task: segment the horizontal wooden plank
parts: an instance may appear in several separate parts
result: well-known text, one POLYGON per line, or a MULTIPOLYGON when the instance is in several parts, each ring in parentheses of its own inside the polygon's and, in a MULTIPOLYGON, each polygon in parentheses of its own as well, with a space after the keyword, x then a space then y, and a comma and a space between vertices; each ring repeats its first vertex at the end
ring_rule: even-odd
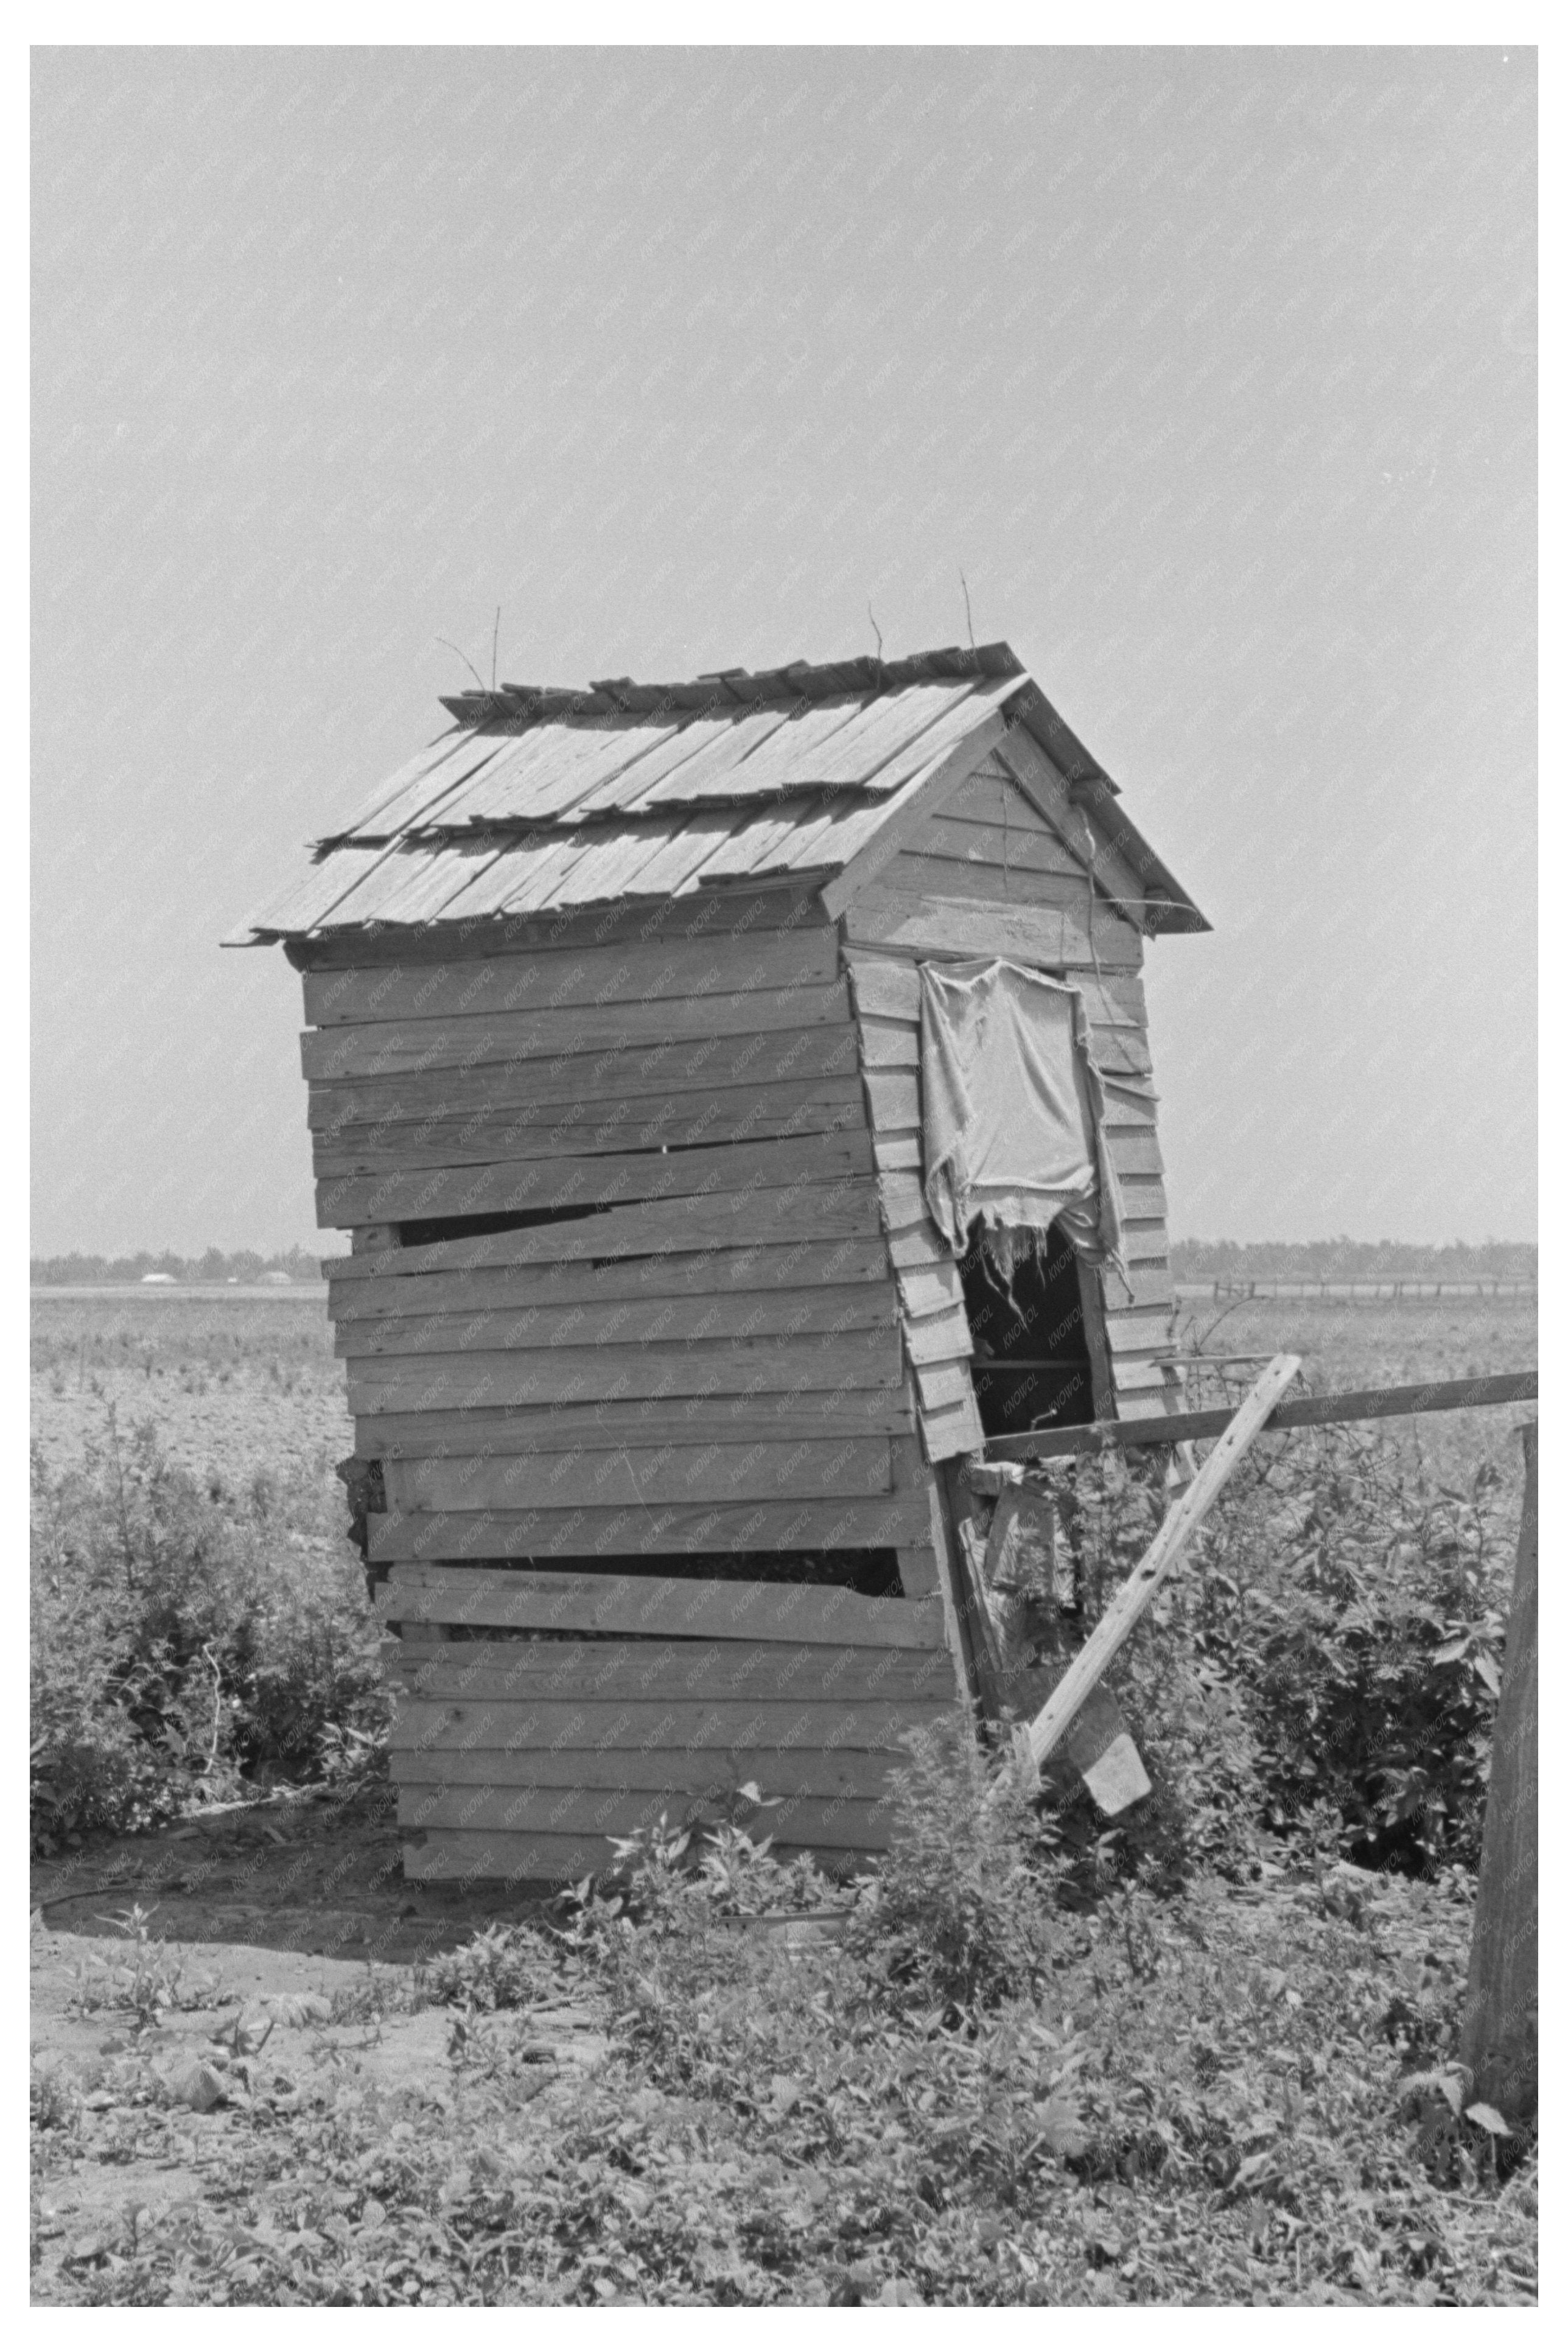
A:
POLYGON ((890 1271, 886 1244, 878 1236, 840 1240, 658 1253, 643 1257, 595 1263, 332 1280, 329 1291, 329 1313, 338 1324, 423 1313, 460 1315, 475 1311, 616 1302, 661 1297, 728 1297, 737 1293, 882 1282, 890 1271))
POLYGON ((911 1317, 928 1316, 949 1310, 963 1311, 964 1302, 962 1280, 957 1264, 950 1256, 934 1262, 900 1267, 897 1276, 897 1286, 905 1312, 911 1317))
POLYGON ((615 1105, 551 1106, 527 1112, 355 1123, 314 1136, 313 1168, 318 1178, 661 1150, 837 1132, 867 1125, 864 1089, 858 1076, 763 1087, 734 1087, 713 1091, 624 1098, 615 1105))
POLYGON ((1152 1079, 1152 1056, 1145 1031, 1131 1024, 1114 1025, 1102 1022, 1090 1022, 1090 1055, 1102 1076, 1112 1079, 1124 1076, 1149 1083, 1152 1079))
POLYGON ((955 1307, 944 1308, 932 1315, 909 1318, 904 1327, 905 1348, 910 1362, 919 1368, 973 1354, 973 1345, 967 1316, 962 1302, 955 1307))
MULTIPOLYGON (((933 1719, 954 1703, 911 1697, 892 1701, 815 1698, 802 1695, 775 1700, 741 1698, 711 1704, 640 1700, 447 1702, 398 1696, 388 1747, 403 1758, 421 1753, 449 1757, 461 1751, 528 1755, 552 1747, 679 1744, 692 1754, 763 1748, 780 1751, 898 1753, 910 1725, 933 1719)), ((952 1686, 952 1664, 943 1651, 941 1663, 952 1686)))
MULTIPOLYGON (((1156 1223, 1163 1229, 1166 1217, 1166 1201, 1162 1180, 1157 1176, 1119 1171, 1120 1188, 1122 1197, 1124 1230, 1131 1239, 1131 1229, 1135 1226, 1146 1229, 1156 1223)), ((1166 1246, 1163 1230, 1159 1239, 1162 1255, 1166 1246)))
MULTIPOLYGON (((896 1546, 923 1533, 928 1523, 919 1499, 896 1492, 884 1497, 610 1508, 388 1514, 370 1518, 373 1559, 440 1561, 624 1556, 646 1558, 682 1554, 879 1549, 896 1546)), ((809 1638, 837 1639, 831 1632, 809 1638)))
POLYGON ((593 1005, 833 982, 837 977, 838 943, 830 929, 730 935, 711 939, 630 941, 610 947, 548 949, 489 958, 469 956, 453 940, 444 962, 411 966, 402 960, 306 974, 304 983, 305 1018, 314 1025, 440 1018, 573 1005, 593 1005))
POLYGON ((838 981, 828 985, 738 992, 639 1003, 577 1006, 516 1013, 479 1013, 436 1021, 356 1023, 303 1033, 300 1052, 306 1078, 329 1084, 445 1066, 544 1059, 555 1055, 621 1050, 678 1037, 695 1039, 847 1023, 850 1016, 846 985, 838 981))
POLYGON ((463 1406, 542 1405, 635 1399, 836 1391, 839 1388, 886 1389, 896 1385, 902 1370, 897 1331, 875 1329, 830 1335, 676 1343, 666 1348, 649 1342, 563 1351, 554 1349, 348 1358, 348 1402, 350 1412, 455 1411, 463 1406))
MULTIPOLYGON (((721 1752, 641 1747, 631 1748, 496 1750, 392 1752, 389 1773, 396 1787, 449 1792, 455 1799, 477 1790, 566 1789, 659 1792, 666 1804, 673 1798, 681 1811, 692 1801, 713 1804, 742 1787, 753 1784, 763 1797, 786 1794, 874 1801, 885 1793, 889 1774, 901 1761, 896 1753, 749 1748, 721 1752)), ((773 1808, 764 1806, 752 1834, 766 1835, 773 1808)))
POLYGON ((847 953, 846 960, 856 1013, 862 1021, 869 1016, 918 1024, 921 1018, 921 994, 918 965, 862 951, 847 953))
MULTIPOLYGON (((521 1789, 444 1790, 406 1783, 399 1785, 398 1827, 503 1832, 522 1834, 536 1831, 623 1837, 683 1809, 668 1790, 619 1792, 614 1790, 521 1789)), ((771 1833, 792 1843, 865 1846, 890 1837, 892 1812, 890 1797, 872 1801, 790 1794, 762 1814, 758 1834, 771 1833)))
POLYGON ((921 1442, 928 1461, 934 1465, 967 1453, 983 1451, 985 1443, 984 1433, 972 1391, 956 1402, 921 1411, 919 1415, 921 1442))
POLYGON ((579 949, 586 950, 632 943, 697 941, 743 934, 827 928, 828 919, 817 900, 820 885, 782 881, 754 889, 711 889, 655 902, 632 902, 623 908, 553 909, 416 926, 377 925, 372 934, 351 930, 287 943, 284 953, 298 970, 311 971, 363 967, 369 950, 377 960, 435 966, 451 961, 455 951, 472 958, 579 949))
POLYGON ((1072 970, 1122 966, 1136 970, 1142 961, 1142 940, 1139 932, 1105 909, 1096 916, 1092 948, 1085 927, 1069 909, 950 898, 900 886, 901 859, 893 860, 883 881, 868 888, 851 902, 844 917, 847 937, 854 945, 898 944, 922 955, 938 954, 1005 956, 1045 969, 1072 970))
POLYGON ((973 1391, 969 1362, 966 1359, 919 1366, 916 1370, 916 1381, 922 1416, 950 1405, 961 1407, 966 1402, 973 1402, 973 1391))
MULTIPOLYGON (((1100 949, 1100 924, 1120 929, 1121 919, 1108 901, 1091 891, 1087 876, 1079 869, 1062 871, 1015 862, 1005 867, 962 856, 946 856, 911 846, 888 866, 884 886, 893 891, 942 900, 952 899, 1016 907, 1067 910, 1089 937, 1092 899, 1094 947, 1100 949)), ((1111 960, 1132 961, 1131 956, 1111 960)))
POLYGON ((1113 1134, 1132 1130, 1152 1130, 1157 1127, 1158 1106, 1154 1097, 1142 1087, 1119 1085, 1115 1074, 1101 1070, 1100 1080, 1104 1094, 1108 1130, 1113 1134))
POLYGON ((945 815, 931 818, 910 841, 910 849, 949 864, 974 865, 991 876, 988 889, 1005 897, 1007 881, 1016 873, 1052 874, 1081 885, 1087 882, 1086 870, 1069 849, 1039 819, 1034 827, 972 818, 955 809, 945 815))
POLYGON ((1172 1345, 1171 1316, 1169 1311, 1147 1313, 1109 1307, 1104 1318, 1105 1328, 1113 1353, 1129 1354, 1142 1350, 1168 1350, 1172 1345))
POLYGON ((840 1286, 626 1298, 592 1303, 475 1308, 463 1312, 353 1319, 337 1331, 336 1351, 360 1360, 385 1356, 528 1350, 750 1339, 754 1337, 833 1334, 896 1327, 900 1318, 899 1297, 891 1280, 840 1286))
MULTIPOLYGON (((903 1698, 952 1697, 952 1661, 944 1651, 723 1640, 593 1640, 421 1641, 416 1625, 401 1640, 388 1643, 387 1678, 408 1697, 458 1701, 506 1700, 518 1704, 623 1700, 693 1703, 748 1698, 779 1710, 767 1717, 773 1731, 752 1735, 761 1745, 788 1745, 792 1717, 782 1710, 788 1700, 819 1707, 851 1700, 889 1705, 903 1698)), ((610 1712, 604 1738, 622 1740, 618 1713, 610 1712)), ((816 1732, 816 1744, 834 1744, 816 1732)))
POLYGON ((881 1231, 879 1203, 870 1177, 847 1176, 829 1181, 789 1179, 658 1202, 639 1202, 531 1226, 442 1242, 355 1252, 322 1261, 331 1283, 494 1266, 554 1264, 639 1257, 665 1250, 748 1247, 756 1243, 868 1237, 881 1231))
POLYGON ((542 1060, 486 1063, 335 1084, 313 1083, 309 1091, 309 1124, 316 1131, 329 1131, 348 1123, 474 1116, 523 1108, 573 1108, 590 1121, 600 1107, 665 1089, 674 1093, 744 1085, 769 1085, 856 1075, 860 1047, 852 1024, 782 1029, 735 1035, 663 1040, 622 1050, 563 1054, 542 1060))
POLYGON ((1129 1278, 1126 1282, 1110 1268, 1104 1269, 1103 1276, 1108 1309, 1114 1312, 1127 1307, 1174 1308, 1174 1293, 1169 1267, 1164 1258, 1135 1259, 1126 1253, 1124 1234, 1124 1253, 1129 1278))
POLYGON ((878 1176, 877 1187, 889 1235, 898 1236, 907 1228, 935 1231, 919 1178, 911 1172, 890 1172, 878 1176))
POLYGON ((912 1414, 901 1387, 863 1391, 840 1388, 836 1391, 660 1397, 530 1407, 364 1413, 356 1422, 356 1453, 364 1460, 405 1458, 452 1459, 471 1454, 617 1448, 630 1442, 647 1445, 689 1444, 699 1435, 704 1442, 800 1439, 816 1444, 841 1436, 909 1433, 912 1414))
POLYGON ((334 1226, 552 1210, 571 1206, 668 1199, 743 1188, 749 1181, 780 1187, 795 1179, 823 1183, 871 1170, 869 1140, 864 1134, 850 1132, 829 1136, 726 1144, 712 1148, 542 1160, 329 1180, 315 1187, 318 1224, 334 1226))
POLYGON ((956 1273, 956 1261, 923 1208, 916 1221, 900 1226, 888 1234, 887 1247, 894 1266, 901 1273, 905 1270, 929 1268, 951 1268, 956 1273))
MULTIPOLYGON (((402 1848, 402 1873, 409 1883, 458 1884, 471 1889, 488 1885, 510 1890, 577 1884, 584 1877, 609 1868, 615 1851, 605 1839, 583 1835, 434 1829, 409 1836, 402 1848)), ((817 1859, 825 1873, 847 1878, 871 1865, 884 1847, 870 1851, 824 1849, 817 1859)), ((777 1840, 773 1852, 784 1859, 795 1851, 815 1851, 777 1840)))
POLYGON ((588 1507, 879 1496, 893 1490, 888 1440, 859 1437, 831 1444, 824 1440, 728 1445, 706 1442, 680 1446, 465 1458, 451 1462, 413 1459, 387 1464, 384 1475, 389 1510, 434 1512, 588 1507))
POLYGON ((412 1834, 402 1847, 402 1870, 405 1882, 431 1884, 458 1883, 468 1888, 488 1884, 510 1889, 573 1885, 609 1867, 615 1852, 605 1840, 580 1836, 535 1834, 521 1837, 501 1833, 437 1831, 412 1834))
POLYGON ((1159 1175, 1163 1170, 1156 1135, 1152 1128, 1134 1130, 1107 1123, 1106 1135, 1110 1158, 1119 1178, 1131 1175, 1159 1175))
POLYGON ((921 1138, 918 1132, 889 1134, 877 1132, 872 1139, 872 1161, 879 1173, 901 1170, 920 1170, 923 1164, 921 1138))
POLYGON ((868 1071, 864 1080, 865 1096, 873 1127, 879 1131, 890 1133, 920 1127, 921 1119, 919 1076, 912 1071, 868 1071))
POLYGON ((929 1544, 900 1546, 898 1552, 900 1588, 906 1596, 912 1599, 941 1598, 942 1581, 939 1563, 933 1546, 929 1544))
MULTIPOLYGON (((988 761, 944 795, 936 823, 961 824, 992 828, 999 835, 1028 836, 1055 843, 1066 856, 1071 855, 1061 836, 1005 770, 988 761)), ((919 839, 922 827, 911 837, 919 839)))
POLYGON ((1100 883, 1116 896, 1133 902, 1143 897, 1143 885, 1132 864, 1121 852, 1103 821, 1091 827, 1080 809, 1074 806, 1066 779, 1059 773, 1036 738, 1025 728, 1014 730, 998 752, 998 767, 1006 771, 1061 837, 1091 866, 1100 883))
POLYGON ((868 1018, 859 1023, 859 1050, 864 1067, 868 1070, 919 1067, 919 1034, 917 1026, 900 1021, 868 1018))
MULTIPOLYGON (((661 1636, 916 1649, 940 1649, 943 1639, 940 1611, 928 1601, 869 1597, 833 1584, 727 1580, 659 1572, 586 1574, 576 1570, 444 1565, 399 1567, 377 1590, 376 1607, 388 1622, 469 1624, 661 1636)), ((417 1556, 378 1549, 378 1539, 415 1523, 372 1517, 372 1558, 410 1560, 417 1556)), ((835 1532, 797 1537, 799 1549, 828 1549, 856 1541, 835 1532)), ((895 1543, 929 1531, 929 1516, 912 1526, 908 1508, 895 1543)), ((747 1523, 768 1513, 702 1513, 701 1524, 722 1516, 747 1523)), ((630 1520, 630 1514, 562 1514, 585 1522, 596 1516, 630 1520)), ((825 1528, 835 1526, 828 1508, 816 1513, 825 1528)), ((476 1514, 498 1526, 503 1515, 476 1514)), ((536 1521, 551 1514, 514 1515, 536 1521)), ((444 1515, 450 1528, 459 1515, 444 1515)), ((924 1495, 913 1498, 926 1510, 924 1495)))

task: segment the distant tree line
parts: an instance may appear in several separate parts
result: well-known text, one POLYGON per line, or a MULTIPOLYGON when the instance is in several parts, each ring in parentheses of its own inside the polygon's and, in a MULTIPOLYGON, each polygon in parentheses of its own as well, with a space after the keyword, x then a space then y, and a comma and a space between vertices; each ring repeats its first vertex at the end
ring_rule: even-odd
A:
POLYGON ((297 1246, 284 1253, 266 1255, 251 1249, 226 1253, 211 1247, 198 1257, 184 1257, 171 1251, 112 1257, 85 1252, 30 1260, 30 1282, 33 1286, 100 1285, 139 1282, 149 1273, 166 1274, 178 1281, 211 1284, 229 1281, 254 1282, 266 1272, 282 1272, 297 1282, 320 1280, 320 1256, 297 1246))
POLYGON ((1185 1240, 1173 1243, 1170 1252, 1173 1273, 1177 1281, 1310 1281, 1339 1282, 1399 1279, 1432 1281, 1489 1279, 1534 1282, 1538 1274, 1538 1247, 1536 1244, 1494 1243, 1424 1245, 1389 1241, 1361 1243, 1342 1237, 1310 1243, 1268 1242, 1249 1244, 1185 1240))

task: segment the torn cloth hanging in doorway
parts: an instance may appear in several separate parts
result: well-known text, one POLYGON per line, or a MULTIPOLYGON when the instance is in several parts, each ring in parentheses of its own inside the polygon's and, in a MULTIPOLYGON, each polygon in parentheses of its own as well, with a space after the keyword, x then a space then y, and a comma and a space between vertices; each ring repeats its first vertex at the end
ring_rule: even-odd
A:
POLYGON ((924 1191, 933 1219, 956 1254, 963 1253, 970 1225, 977 1216, 1009 1264, 1018 1235, 1043 1236, 1054 1221, 1085 1259, 1121 1270, 1121 1202, 1104 1134, 1105 1097, 1089 1050, 1088 1016, 1079 991, 1001 960, 921 966, 924 1191))

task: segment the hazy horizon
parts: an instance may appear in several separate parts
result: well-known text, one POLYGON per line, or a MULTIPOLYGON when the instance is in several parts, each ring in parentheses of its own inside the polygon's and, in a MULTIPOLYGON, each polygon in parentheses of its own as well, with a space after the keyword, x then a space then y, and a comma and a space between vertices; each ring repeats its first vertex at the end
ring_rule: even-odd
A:
POLYGON ((874 650, 871 605, 889 655, 963 639, 963 566, 978 639, 1005 637, 1122 790, 1127 809, 1216 928, 1150 943, 1149 1003, 1173 1232, 1247 1242, 1292 1231, 1432 1244, 1468 1233, 1534 1236, 1535 61, 1505 49, 511 50, 43 48, 33 53, 33 1255, 341 1246, 312 1225, 299 979, 277 949, 220 953, 217 941, 286 886, 313 837, 446 723, 435 698, 467 682, 449 637, 487 674, 497 604, 501 677, 665 677, 874 650))

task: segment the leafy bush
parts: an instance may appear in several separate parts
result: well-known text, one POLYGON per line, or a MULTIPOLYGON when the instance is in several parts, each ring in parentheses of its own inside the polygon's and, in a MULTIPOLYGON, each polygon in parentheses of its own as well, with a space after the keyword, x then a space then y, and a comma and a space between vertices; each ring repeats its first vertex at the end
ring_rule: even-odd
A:
POLYGON ((36 1450, 33 1460, 32 1700, 32 1806, 35 1843, 45 1851, 86 1831, 143 1827, 195 1801, 237 1796, 248 1780, 318 1778, 367 1758, 384 1722, 374 1624, 354 1557, 329 1529, 337 1505, 328 1491, 280 1496, 264 1476, 237 1495, 214 1472, 204 1483, 166 1462, 150 1424, 124 1442, 110 1409, 101 1442, 89 1443, 81 1469, 53 1475, 36 1450))
POLYGON ((1360 1863, 1427 1871, 1442 1861, 1478 1864, 1515 1534, 1500 1507, 1500 1474, 1484 1461, 1467 1490, 1427 1485, 1403 1465, 1393 1445, 1353 1430, 1330 1429, 1272 1465, 1260 1459, 1215 1526, 1194 1612, 1194 1644, 1203 1664, 1238 1694, 1255 1741, 1265 1826, 1289 1832, 1315 1807, 1330 1806, 1342 1821, 1342 1850, 1360 1863))
POLYGON ((932 2007, 946 2017, 984 2011, 1038 1989, 1050 1964, 1050 1895, 1058 1872, 1055 1832, 1035 1811, 1008 1769, 991 1774, 962 1717, 908 1734, 909 1763, 893 1777, 893 1842, 879 1875, 865 1884, 852 1923, 849 1946, 877 1974, 894 2005, 932 2007))
MULTIPOLYGON (((1254 1874, 1263 1837, 1312 1837, 1333 1816, 1342 1853, 1364 1864, 1427 1872, 1444 1862, 1477 1865, 1516 1531, 1495 1463, 1484 1459, 1465 1489, 1431 1480, 1387 1438, 1333 1426, 1258 1444, 1196 1537, 1185 1567, 1162 1592, 1118 1661, 1111 1676, 1155 1787, 1152 1798, 1118 1830, 1118 1843, 1130 1856, 1254 1874)), ((1151 1540, 1165 1502, 1157 1477, 1135 1455, 1078 1463, 1061 1481, 1081 1570, 1084 1622, 1092 1622, 1151 1540)), ((1087 1799, 1076 1800, 1062 1826, 1089 1816, 1087 1799)))

